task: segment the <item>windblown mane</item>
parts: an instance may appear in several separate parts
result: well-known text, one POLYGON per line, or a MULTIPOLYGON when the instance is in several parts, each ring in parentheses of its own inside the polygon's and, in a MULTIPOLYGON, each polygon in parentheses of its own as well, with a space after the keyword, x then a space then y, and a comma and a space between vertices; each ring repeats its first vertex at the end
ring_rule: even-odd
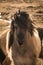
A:
POLYGON ((14 29, 14 23, 18 24, 19 27, 30 29, 29 30, 30 33, 32 36, 34 27, 32 24, 33 22, 30 18, 29 14, 28 13, 23 11, 24 12, 20 11, 22 12, 19 11, 17 14, 17 11, 14 15, 14 19, 12 21, 11 26, 12 32, 14 29))
POLYGON ((9 47, 9 49, 12 44, 14 40, 14 35, 13 37, 14 29, 14 23, 18 24, 19 27, 23 28, 27 28, 31 35, 32 36, 33 35, 33 31, 34 27, 32 24, 33 22, 30 18, 29 14, 28 13, 23 11, 24 12, 20 11, 22 12, 19 11, 17 14, 17 11, 14 15, 14 18, 11 23, 11 28, 10 37, 9 44, 10 42, 9 47))
POLYGON ((30 17, 28 13, 24 11, 18 11, 20 12, 16 12, 14 15, 14 18, 11 23, 10 31, 7 33, 7 39, 6 37, 7 41, 6 40, 7 44, 6 42, 6 47, 8 55, 8 56, 11 60, 13 64, 12 65, 16 64, 17 65, 22 65, 20 64, 25 65, 23 64, 30 65, 35 65, 35 62, 36 60, 39 56, 41 50, 41 46, 40 39, 38 33, 38 32, 34 27, 32 24, 33 24, 33 22, 30 17))

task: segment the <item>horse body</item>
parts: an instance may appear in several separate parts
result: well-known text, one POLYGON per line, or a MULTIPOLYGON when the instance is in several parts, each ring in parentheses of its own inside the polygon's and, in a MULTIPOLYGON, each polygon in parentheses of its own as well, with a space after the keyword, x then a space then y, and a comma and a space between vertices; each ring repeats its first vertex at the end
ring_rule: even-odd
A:
POLYGON ((41 42, 41 49, 40 58, 43 58, 43 41, 42 43, 43 39, 43 28, 37 28, 39 35, 41 42))
POLYGON ((8 56, 12 62, 11 65, 35 65, 36 60, 39 56, 41 49, 41 44, 39 36, 37 30, 35 30, 32 24, 32 22, 29 17, 27 13, 25 12, 18 12, 20 13, 16 13, 15 21, 14 19, 11 24, 11 28, 9 32, 7 34, 6 42, 7 40, 6 44, 7 42, 6 47, 6 48, 8 56))

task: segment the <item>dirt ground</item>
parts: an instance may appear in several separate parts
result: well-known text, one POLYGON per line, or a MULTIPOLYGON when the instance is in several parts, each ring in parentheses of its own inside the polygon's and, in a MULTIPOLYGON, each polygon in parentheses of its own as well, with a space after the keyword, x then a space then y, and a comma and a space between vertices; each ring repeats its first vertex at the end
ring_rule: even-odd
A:
MULTIPOLYGON (((14 15, 14 13, 20 9, 20 10, 27 11, 30 15, 31 19, 32 19, 34 24, 33 24, 36 28, 41 27, 39 28, 43 28, 43 2, 39 2, 29 3, 21 3, 7 2, 2 2, 4 3, 0 3, 0 17, 1 15, 0 20, 0 40, 2 38, 5 33, 6 33, 9 28, 9 25, 11 24, 9 24, 14 15), (6 23, 6 21, 7 21, 7 22, 6 23), (4 33, 3 34, 3 32, 4 32, 4 33)), ((38 59, 36 65, 43 65, 43 59, 38 59)))

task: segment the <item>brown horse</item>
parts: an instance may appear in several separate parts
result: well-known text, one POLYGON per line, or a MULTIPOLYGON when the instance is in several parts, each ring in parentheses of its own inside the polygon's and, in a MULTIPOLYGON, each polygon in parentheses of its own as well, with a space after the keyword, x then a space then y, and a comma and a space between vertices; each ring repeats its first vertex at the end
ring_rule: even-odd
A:
POLYGON ((43 39, 43 28, 37 28, 39 35, 39 36, 41 40, 41 49, 40 58, 43 58, 43 41, 42 43, 43 39))
POLYGON ((41 49, 41 44, 40 39, 38 33, 38 32, 34 27, 32 24, 33 24, 33 22, 30 17, 28 13, 24 11, 20 11, 17 13, 15 13, 14 17, 15 16, 13 21, 12 19, 10 30, 7 34, 6 43, 6 49, 8 56, 12 62, 11 61, 11 65, 35 65, 36 60, 39 56, 41 49))

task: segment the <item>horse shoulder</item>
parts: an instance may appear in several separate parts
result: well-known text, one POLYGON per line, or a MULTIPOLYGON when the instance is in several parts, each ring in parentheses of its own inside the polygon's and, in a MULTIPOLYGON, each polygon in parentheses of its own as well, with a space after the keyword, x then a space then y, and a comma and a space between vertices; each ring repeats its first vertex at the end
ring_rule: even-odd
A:
POLYGON ((41 41, 39 37, 38 31, 36 30, 33 31, 33 36, 32 36, 35 48, 35 52, 37 55, 38 57, 41 51, 41 41))

